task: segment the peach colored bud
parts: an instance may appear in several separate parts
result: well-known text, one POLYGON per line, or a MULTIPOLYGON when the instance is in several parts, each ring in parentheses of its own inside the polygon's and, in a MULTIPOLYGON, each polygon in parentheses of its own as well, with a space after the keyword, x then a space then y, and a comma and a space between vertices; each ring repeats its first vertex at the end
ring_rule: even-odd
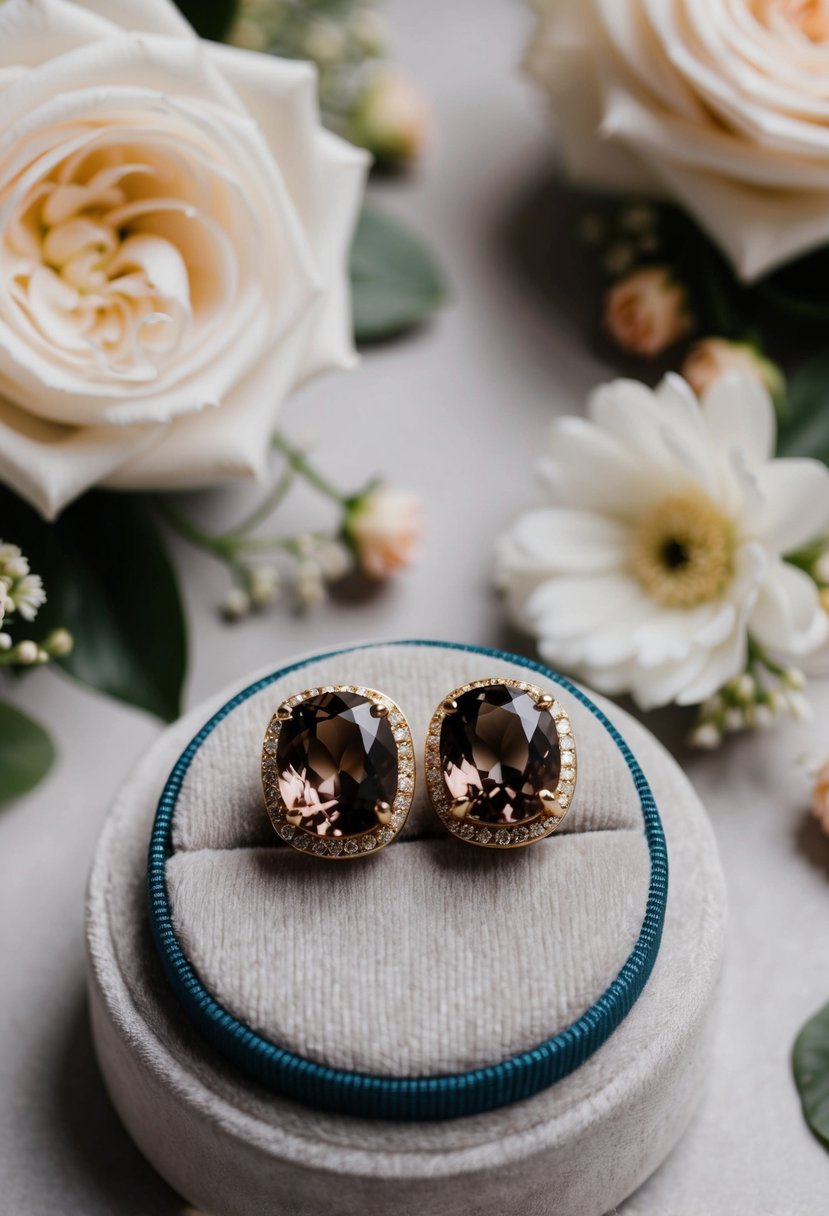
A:
POLYGON ((824 832, 829 836, 829 761, 819 770, 813 789, 811 803, 812 811, 824 832))
POLYGON ((673 279, 665 266, 654 266, 632 272, 609 289, 605 298, 604 324, 616 343, 623 349, 651 359, 687 334, 692 324, 684 287, 673 279))
POLYGON ((378 487, 364 496, 352 510, 346 524, 346 532, 353 545, 363 572, 373 579, 384 579, 395 571, 412 564, 422 529, 421 503, 416 496, 406 492, 378 487))
POLYGON ((737 371, 755 379, 766 387, 773 397, 781 396, 784 388, 784 379, 781 371, 772 361, 764 357, 749 343, 732 342, 721 338, 712 337, 696 342, 683 364, 681 373, 695 391, 700 396, 726 372, 737 371))
POLYGON ((368 85, 359 100, 352 116, 349 133, 353 141, 368 149, 381 167, 392 168, 406 164, 418 158, 426 143, 431 123, 430 112, 418 88, 409 77, 395 70, 384 70, 368 85))

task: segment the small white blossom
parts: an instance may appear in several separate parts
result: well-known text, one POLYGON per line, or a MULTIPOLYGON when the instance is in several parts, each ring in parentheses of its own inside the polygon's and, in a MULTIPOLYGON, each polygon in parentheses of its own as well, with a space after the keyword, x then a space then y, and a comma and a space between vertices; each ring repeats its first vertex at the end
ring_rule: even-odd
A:
POLYGON ((7 593, 7 600, 20 615, 24 619, 30 622, 34 620, 39 609, 46 602, 46 595, 40 575, 27 573, 13 582, 7 593))
POLYGON ((248 614, 251 608, 251 599, 247 592, 240 587, 232 587, 228 592, 222 604, 222 612, 225 617, 232 620, 240 619, 248 614))
POLYGON ((310 533, 303 533, 298 536, 295 542, 298 555, 302 558, 311 558, 316 554, 318 543, 317 539, 310 533))
POLYGON ((383 16, 372 7, 362 7, 349 19, 348 32, 351 37, 368 56, 376 56, 382 53, 387 35, 386 22, 383 16))
POLYGON ((747 703, 752 702, 756 699, 757 689, 756 682, 748 672, 745 672, 737 678, 735 686, 735 692, 739 699, 747 703))
POLYGON ((319 64, 335 63, 341 58, 345 49, 345 36, 343 30, 331 20, 319 19, 310 23, 303 39, 303 48, 308 58, 319 64))
POLYGON ((345 577, 353 571, 355 563, 353 555, 345 545, 335 540, 327 540, 320 543, 317 549, 316 557, 326 581, 335 582, 345 577))
POLYGON ((15 650, 15 654, 17 662, 22 665, 30 665, 36 663, 39 658, 39 649, 36 643, 30 640, 24 640, 17 644, 15 650))
POLYGON ((639 234, 649 231, 656 225, 658 217, 654 208, 647 204, 634 204, 624 209, 621 216, 620 221, 622 228, 631 233, 639 234))
POLYGON ((712 723, 704 723, 695 729, 691 736, 691 742, 693 746, 703 749, 710 750, 714 750, 720 745, 721 739, 721 733, 712 723))
POLYGON ((635 259, 633 247, 628 243, 618 243, 610 248, 603 259, 603 266, 607 273, 614 276, 623 274, 632 267, 635 259))
POLYGON ((74 640, 70 632, 64 628, 59 628, 52 631, 47 638, 44 645, 48 653, 56 657, 64 657, 72 651, 74 644, 74 640))
POLYGON ((10 650, 12 646, 12 637, 6 632, 0 632, 0 652, 4 652, 10 650))
POLYGON ((302 603, 308 606, 316 605, 325 598, 325 585, 321 568, 317 562, 313 560, 306 559, 299 563, 296 578, 296 590, 298 597, 302 603))
POLYGON ((813 713, 811 705, 807 699, 799 692, 790 692, 787 697, 788 710, 792 718, 798 721, 811 721, 813 718, 813 713))
POLYGON ((251 602, 256 606, 264 606, 271 603, 277 598, 280 584, 279 574, 275 567, 267 565, 260 565, 251 568, 249 572, 249 592, 251 602))

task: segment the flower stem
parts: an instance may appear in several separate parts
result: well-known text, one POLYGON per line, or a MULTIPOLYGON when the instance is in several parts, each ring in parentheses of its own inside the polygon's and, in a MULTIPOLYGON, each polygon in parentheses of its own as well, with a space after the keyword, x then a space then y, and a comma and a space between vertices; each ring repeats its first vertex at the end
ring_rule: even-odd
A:
POLYGON ((311 465, 303 452, 289 443, 278 431, 272 437, 272 446, 284 456, 293 471, 304 478, 325 496, 344 507, 351 497, 342 493, 338 490, 311 465))
POLYGON ((159 498, 157 503, 160 514, 165 521, 174 531, 194 545, 226 560, 231 557, 236 547, 235 539, 227 536, 215 535, 202 528, 191 518, 175 507, 169 499, 159 498))
POLYGON ((231 542, 242 538, 270 515, 282 502, 292 486, 295 475, 293 468, 289 467, 285 471, 272 490, 257 508, 239 522, 232 530, 220 535, 221 539, 231 542))

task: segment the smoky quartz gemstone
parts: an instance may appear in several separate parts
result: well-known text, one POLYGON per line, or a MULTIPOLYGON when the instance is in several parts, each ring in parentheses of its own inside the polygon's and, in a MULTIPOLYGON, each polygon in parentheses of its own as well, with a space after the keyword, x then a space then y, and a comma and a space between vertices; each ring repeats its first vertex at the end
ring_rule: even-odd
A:
POLYGON ((372 715, 372 701, 365 696, 345 691, 321 693, 293 707, 291 717, 282 724, 276 754, 279 789, 289 823, 323 837, 355 836, 379 826, 395 798, 398 778, 397 745, 387 718, 372 715))
POLYGON ((443 777, 450 799, 470 803, 465 817, 489 824, 512 824, 524 822, 537 816, 541 809, 539 795, 542 790, 555 791, 560 776, 561 760, 556 724, 549 710, 537 708, 534 698, 526 691, 503 683, 471 689, 456 698, 458 708, 443 719, 440 736, 440 755, 443 777))

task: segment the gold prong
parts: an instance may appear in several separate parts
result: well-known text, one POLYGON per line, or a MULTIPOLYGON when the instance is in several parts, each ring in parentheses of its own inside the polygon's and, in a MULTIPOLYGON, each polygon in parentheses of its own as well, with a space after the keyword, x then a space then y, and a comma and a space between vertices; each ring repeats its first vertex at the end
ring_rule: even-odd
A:
POLYGON ((539 800, 541 803, 543 814, 547 817, 561 818, 561 810, 552 792, 548 789, 542 789, 538 795, 539 800))
POLYGON ((379 702, 373 702, 370 709, 371 716, 378 718, 385 718, 388 716, 389 712, 388 706, 379 702))
POLYGON ((552 707, 554 702, 552 695, 545 693, 538 697, 535 703, 536 710, 545 710, 549 711, 552 707))
POLYGON ((386 826, 391 822, 392 812, 390 804, 384 801, 376 801, 374 808, 375 814, 380 824, 386 826))
POLYGON ((453 817, 460 820, 465 818, 470 810, 471 804, 469 799, 462 797, 456 797, 452 802, 450 806, 450 810, 453 817))
POLYGON ((456 700, 449 698, 443 702, 442 707, 445 714, 454 714, 458 709, 458 704, 456 700))
POLYGON ((279 721, 286 721, 290 719, 292 715, 292 708, 288 703, 283 703, 278 708, 276 712, 276 716, 279 721))

